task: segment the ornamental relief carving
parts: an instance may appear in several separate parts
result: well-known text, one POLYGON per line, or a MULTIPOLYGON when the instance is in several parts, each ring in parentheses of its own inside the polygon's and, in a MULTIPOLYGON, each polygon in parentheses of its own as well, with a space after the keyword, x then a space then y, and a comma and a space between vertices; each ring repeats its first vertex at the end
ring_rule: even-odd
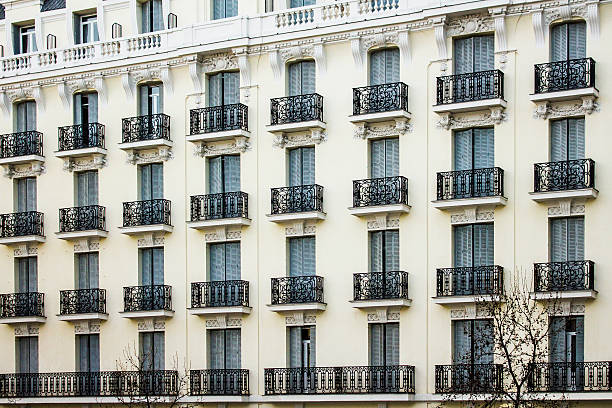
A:
POLYGON ((460 18, 451 20, 447 23, 446 32, 448 37, 478 33, 494 31, 494 21, 490 16, 486 15, 473 14, 460 17, 460 18))
POLYGON ((74 172, 85 171, 91 170, 100 169, 106 166, 107 162, 106 157, 99 155, 93 155, 88 157, 82 158, 64 158, 63 170, 70 172, 74 172))
POLYGON ((172 147, 164 146, 158 148, 154 150, 140 151, 132 151, 127 153, 127 157, 126 162, 134 165, 160 162, 169 160, 173 158, 172 147))
POLYGON ((359 139, 368 139, 383 138, 393 136, 403 136, 409 133, 414 129, 407 119, 396 119, 395 124, 383 125, 369 125, 365 123, 357 124, 354 131, 354 138, 359 139))
POLYGON ((280 148, 289 148, 307 146, 311 146, 314 144, 319 144, 327 140, 327 133, 318 129, 314 129, 307 133, 281 133, 275 134, 273 141, 273 146, 280 148))
POLYGON ((205 73, 229 70, 234 70, 239 68, 238 61, 235 55, 228 53, 218 53, 205 56, 201 59, 201 64, 205 73))
POLYGON ((532 116, 537 119, 545 119, 543 120, 569 117, 574 116, 579 116, 587 114, 589 115, 595 112, 600 112, 600 104, 596 101, 594 97, 583 97, 581 101, 554 103, 543 102, 541 103, 537 103, 532 116))
POLYGON ((200 157, 206 157, 230 154, 234 154, 245 153, 246 151, 251 149, 251 143, 246 137, 236 137, 233 141, 229 141, 208 143, 203 142, 196 145, 194 149, 194 155, 200 157))
POLYGON ((40 162, 31 162, 33 163, 22 165, 4 165, 4 173, 5 177, 10 178, 16 178, 35 177, 40 175, 46 172, 46 168, 44 164, 40 162))
POLYGON ((486 113, 472 113, 456 115, 453 115, 449 113, 441 114, 436 126, 447 130, 464 129, 473 127, 498 125, 507 120, 507 115, 504 109, 499 107, 490 108, 490 112, 486 113))

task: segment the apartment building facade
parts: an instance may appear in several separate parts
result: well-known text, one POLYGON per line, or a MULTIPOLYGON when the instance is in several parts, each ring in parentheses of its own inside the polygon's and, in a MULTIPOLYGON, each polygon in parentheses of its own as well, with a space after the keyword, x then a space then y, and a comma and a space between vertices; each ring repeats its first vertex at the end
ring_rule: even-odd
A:
POLYGON ((301 404, 436 406, 441 402, 502 386, 503 368, 480 339, 494 336, 490 318, 477 303, 502 293, 512 280, 526 280, 534 302, 558 301, 562 307, 551 311, 548 358, 536 365, 528 391, 595 407, 612 405, 612 351, 605 338, 612 328, 609 318, 607 230, 608 141, 605 120, 609 85, 605 75, 610 57, 605 42, 612 34, 612 5, 603 0, 542 1, 536 0, 0 0, 0 162, 4 175, 0 182, 0 300, 0 404, 112 404, 145 395, 163 400, 182 390, 186 404, 278 405, 301 404), (483 388, 465 390, 476 376, 483 388))

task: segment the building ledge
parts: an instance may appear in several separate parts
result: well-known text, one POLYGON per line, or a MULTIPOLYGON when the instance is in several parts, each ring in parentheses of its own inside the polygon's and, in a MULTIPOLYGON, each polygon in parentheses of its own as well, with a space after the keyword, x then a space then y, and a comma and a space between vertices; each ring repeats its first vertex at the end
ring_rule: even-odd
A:
POLYGON ((91 321, 104 321, 108 320, 108 313, 79 313, 77 314, 71 314, 57 315, 59 321, 65 321, 70 322, 91 321))
POLYGON ((121 317, 125 318, 134 319, 157 318, 172 318, 175 312, 166 310, 155 310, 151 311, 130 311, 128 312, 124 311, 119 313, 121 317))
POLYGON ((358 217, 365 217, 382 214, 406 214, 410 212, 411 206, 404 204, 390 204, 388 205, 382 205, 359 207, 349 207, 348 209, 351 214, 358 217))
POLYGON ((119 227, 121 233, 128 235, 135 235, 151 233, 171 233, 173 230, 173 226, 168 225, 164 224, 155 224, 153 225, 148 225, 129 227, 119 227))
POLYGON ((326 213, 319 211, 311 211, 307 212, 303 212, 280 214, 266 214, 270 221, 277 223, 281 223, 298 221, 315 220, 324 220, 326 217, 326 213))
POLYGON ((532 292, 529 297, 534 300, 550 300, 573 299, 594 299, 598 296, 598 292, 594 290, 572 290, 568 291, 544 292, 532 292))
POLYGON ((118 145, 120 149, 125 151, 138 150, 143 150, 150 149, 158 147, 173 147, 173 142, 167 139, 159 138, 161 139, 146 140, 134 142, 124 143, 119 143, 118 145))
POLYGON ((321 131, 326 129, 326 123, 318 120, 314 120, 312 121, 298 122, 288 123, 276 125, 266 125, 266 130, 271 133, 283 133, 305 131, 321 131))
POLYGON ((46 322, 46 317, 38 316, 21 316, 23 317, 18 317, 0 318, 0 324, 24 324, 39 323, 41 324, 46 322))
POLYGON ((235 226, 248 226, 251 224, 251 220, 247 218, 241 217, 237 217, 235 218, 225 218, 208 220, 194 221, 188 221, 187 226, 194 229, 203 229, 220 227, 235 226))
POLYGON ((95 155, 100 155, 104 156, 107 155, 107 150, 102 148, 96 147, 89 148, 77 149, 72 150, 58 151, 54 152, 55 156, 59 158, 63 158, 80 157, 95 155))
POLYGON ((236 129, 234 130, 222 131, 205 133, 201 133, 193 135, 187 135, 186 140, 190 142, 212 142, 228 140, 232 140, 236 138, 250 138, 251 133, 242 129, 236 129))
POLYGON ((27 236, 8 237, 4 238, 0 238, 0 244, 6 245, 10 245, 28 243, 43 243, 47 240, 44 236, 32 235, 25 235, 27 236))
POLYGON ((24 155, 26 156, 21 156, 5 158, 0 159, 0 165, 10 165, 25 164, 29 163, 38 162, 42 163, 46 160, 43 156, 35 155, 24 155))
POLYGON ((189 307, 188 312, 193 315, 197 315, 201 316, 206 315, 221 315, 240 314, 247 315, 251 313, 253 307, 237 306, 225 306, 223 307, 212 307, 190 308, 189 307))
POLYGON ((490 206, 502 206, 507 204, 507 198, 502 196, 496 196, 492 197, 484 197, 470 198, 458 199, 440 200, 432 201, 433 207, 442 210, 453 209, 457 209, 467 207, 490 206))
POLYGON ((596 98, 599 96, 599 92, 597 88, 591 87, 589 88, 585 88, 561 91, 549 92, 529 95, 530 100, 535 103, 544 102, 554 102, 580 99, 586 97, 596 98))
POLYGON ((500 98, 492 98, 494 99, 489 99, 474 101, 453 103, 433 106, 433 111, 439 114, 468 112, 491 109, 492 108, 501 108, 506 109, 507 103, 504 99, 500 98))
POLYGON ((465 304, 487 302, 500 301, 500 295, 462 295, 460 296, 441 296, 432 298, 433 303, 441 305, 450 305, 465 304))
POLYGON ((269 304, 267 305, 270 310, 276 312, 289 312, 312 311, 322 311, 326 310, 326 303, 313 302, 311 303, 305 303, 283 304, 269 304))
POLYGON ((569 190, 559 191, 533 192, 529 193, 533 201, 539 202, 543 202, 561 200, 581 198, 590 199, 595 199, 598 195, 598 190, 591 188, 586 189, 569 190))
POLYGON ((374 299, 370 300, 354 300, 350 301, 353 308, 361 309, 394 308, 402 308, 411 306, 412 300, 410 299, 374 299))
POLYGON ((106 238, 108 235, 108 231, 96 230, 86 230, 84 231, 62 232, 56 232, 55 234, 57 238, 70 241, 74 240, 78 240, 88 238, 106 238))
POLYGON ((357 115, 349 115, 349 121, 354 124, 370 123, 374 123, 387 121, 400 120, 406 120, 406 121, 411 119, 411 113, 403 110, 395 110, 397 111, 380 112, 357 115))

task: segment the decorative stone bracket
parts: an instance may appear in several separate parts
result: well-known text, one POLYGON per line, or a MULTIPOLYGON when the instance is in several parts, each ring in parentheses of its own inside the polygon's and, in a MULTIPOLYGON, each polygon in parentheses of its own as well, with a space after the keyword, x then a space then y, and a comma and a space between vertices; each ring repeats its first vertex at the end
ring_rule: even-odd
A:
POLYGON ((107 162, 105 155, 101 154, 91 154, 90 156, 77 158, 73 157, 63 157, 63 169, 68 172, 79 171, 94 170, 104 168, 107 162))
POLYGON ((568 299, 562 299, 564 300, 553 301, 547 306, 547 311, 550 316, 563 316, 580 315, 584 314, 586 309, 585 305, 583 301, 579 301, 568 299))
POLYGON ((354 137, 360 139, 367 139, 382 138, 397 135, 401 137, 412 131, 412 127, 407 118, 394 118, 395 125, 378 126, 369 124, 365 122, 356 122, 355 124, 354 137))
POLYGON ((33 177, 38 176, 46 172, 46 168, 43 162, 35 161, 24 165, 20 165, 8 164, 4 165, 4 176, 8 178, 16 178, 33 177))
POLYGON ((39 331, 40 323, 27 323, 25 324, 19 324, 14 327, 14 333, 15 337, 39 336, 39 331))
POLYGON ((137 244, 139 248, 144 248, 158 246, 162 246, 166 243, 164 237, 165 233, 161 232, 149 232, 147 233, 143 233, 139 239, 138 238, 137 244))
POLYGON ((307 314, 301 310, 297 312, 293 312, 289 315, 285 316, 285 322, 286 326, 302 326, 306 324, 316 324, 316 315, 307 314))
POLYGON ((221 226, 210 230, 204 234, 204 238, 206 242, 220 242, 237 241, 241 240, 241 226, 236 227, 236 226, 231 227, 227 226, 221 226))
POLYGON ((127 155, 126 162, 134 165, 151 163, 163 161, 167 161, 173 158, 172 147, 170 146, 163 145, 161 146, 157 146, 156 148, 147 150, 130 150, 126 151, 127 155))
POLYGON ((543 101, 533 102, 537 105, 533 114, 534 118, 546 120, 551 119, 583 115, 585 114, 589 115, 595 112, 599 112, 600 108, 595 96, 588 95, 590 96, 582 96, 579 102, 559 103, 551 103, 548 101, 543 101))
POLYGON ((548 207, 547 213, 549 218, 561 217, 565 217, 585 214, 585 200, 581 199, 577 200, 568 199, 566 200, 559 200, 557 205, 548 207))
POLYGON ((100 247, 100 243, 98 238, 85 238, 81 239, 74 244, 74 252, 77 253, 85 252, 98 251, 100 247))
POLYGON ((285 226, 285 235, 288 236, 295 237, 308 236, 312 236, 316 234, 316 221, 307 221, 301 220, 295 222, 290 225, 285 226))
POLYGON ((273 145, 279 148, 288 148, 312 145, 313 144, 319 144, 327 140, 327 133, 319 128, 312 128, 306 133, 297 133, 275 132, 273 143, 273 145))
POLYGON ((216 315, 214 319, 206 319, 205 324, 206 329, 223 329, 233 327, 242 327, 242 319, 228 316, 229 315, 221 314, 220 315, 216 315))
POLYGON ((456 225, 466 224, 483 223, 489 222, 494 220, 494 208, 479 208, 475 207, 465 207, 463 211, 451 214, 451 224, 456 225))
POLYGON ((490 311, 485 307, 478 306, 474 303, 466 304, 459 308, 454 308, 450 310, 450 316, 451 320, 479 319, 491 318, 490 311))
POLYGON ((139 320, 137 326, 139 332, 165 331, 165 322, 163 318, 145 318, 139 320))
POLYGON ((399 229, 399 218, 397 214, 391 215, 382 213, 367 218, 366 224, 368 231, 373 231, 395 229, 399 229))
POLYGON ((251 148, 251 144, 248 138, 243 136, 236 136, 231 140, 220 142, 203 142, 195 143, 194 155, 201 157, 206 157, 230 154, 235 154, 244 153, 251 148))
POLYGON ((400 320, 400 311, 398 310, 388 308, 380 308, 373 311, 367 314, 367 319, 368 323, 379 323, 396 322, 400 320))
POLYGON ((446 130, 467 128, 477 126, 498 125, 507 120, 507 116, 503 107, 496 106, 489 108, 490 113, 480 114, 469 114, 455 115, 449 112, 439 113, 438 127, 442 128, 446 130))

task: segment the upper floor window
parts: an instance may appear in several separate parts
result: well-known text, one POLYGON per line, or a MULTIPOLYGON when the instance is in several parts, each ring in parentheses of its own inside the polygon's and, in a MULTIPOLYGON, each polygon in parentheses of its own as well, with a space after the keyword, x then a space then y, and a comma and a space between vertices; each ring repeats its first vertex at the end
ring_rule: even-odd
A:
POLYGON ((240 242, 232 242, 230 243, 209 244, 209 277, 210 281, 216 281, 241 280, 241 259, 240 242))
POLYGON ((142 33, 147 33, 152 32, 159 31, 164 29, 163 23, 162 0, 148 0, 141 3, 141 29, 142 33))
POLYGON ((551 121, 550 124, 551 133, 550 140, 550 151, 551 161, 555 162, 562 161, 583 159, 585 156, 585 135, 584 118, 573 118, 551 121))
POLYGON ((97 123, 98 121, 98 96, 96 92, 90 92, 86 93, 79 93, 74 95, 74 123, 78 125, 82 124, 97 123))
POLYGON ((301 61, 293 63, 288 66, 288 86, 289 96, 305 95, 315 93, 315 86, 316 82, 315 77, 315 61, 301 61))
POLYGON ((100 359, 99 334, 82 334, 75 336, 76 354, 76 366, 77 372, 87 372, 91 373, 100 371, 100 359))
POLYGON ((484 36, 475 36, 464 38, 454 40, 454 74, 460 74, 469 73, 492 70, 494 69, 494 35, 486 35, 484 36))
POLYGON ((139 104, 140 116, 145 116, 159 114, 163 113, 163 88, 162 84, 144 84, 139 86, 139 104))
POLYGON ((369 233, 370 259, 370 272, 376 272, 399 271, 399 230, 389 230, 387 231, 378 231, 369 233))
POLYGON ((153 371, 164 370, 165 364, 165 332, 144 332, 139 335, 140 345, 139 350, 140 362, 144 371, 153 371))
POLYGON ((584 217, 571 217, 569 218, 556 218, 550 220, 550 257, 552 262, 580 261, 584 259, 584 217))
POLYGON ((265 11, 266 13, 274 11, 274 0, 265 0, 265 11))
POLYGON ((18 293, 32 293, 38 291, 37 276, 38 278, 37 269, 37 257, 27 257, 23 258, 15 258, 15 291, 18 293))
POLYGON ((139 283, 141 286, 164 285, 164 248, 147 248, 139 250, 139 283))
POLYGON ((31 25, 29 26, 14 26, 14 54, 21 54, 33 52, 37 51, 36 37, 35 30, 35 26, 31 25))
POLYGON ((15 337, 16 369, 17 373, 22 374, 29 374, 38 373, 38 336, 30 336, 26 337, 15 337))
POLYGON ((239 72, 222 72, 208 76, 208 85, 209 89, 208 102, 210 107, 240 103, 240 81, 239 72))
POLYGON ((79 172, 75 174, 76 180, 76 202, 78 207, 98 205, 98 172, 94 170, 94 171, 79 172))
POLYGON ((395 177, 399 175, 399 138, 389 138, 387 139, 373 140, 370 144, 370 168, 371 178, 395 177))
POLYGON ((296 186, 311 185, 315 184, 315 151, 314 147, 301 147, 299 148, 292 149, 288 151, 289 167, 288 175, 289 181, 289 186, 296 186))
MULTIPOLYGON (((569 317, 551 317, 549 324, 549 360, 553 363, 580 363, 584 361, 584 316, 571 316, 569 317)), ((584 374, 582 368, 577 368, 574 370, 554 370, 556 376, 565 376, 576 375, 576 380, 571 382, 578 385, 584 383, 584 374)), ((563 378, 559 378, 554 384, 566 384, 569 379, 563 378)))
POLYGON ((586 58, 586 22, 581 22, 572 22, 559 24, 552 27, 551 32, 551 61, 559 61, 586 58))
POLYGON ((92 43, 93 42, 99 41, 99 36, 97 19, 97 15, 75 15, 75 43, 78 44, 92 43))
POLYGON ((213 19, 221 19, 226 18, 233 17, 238 15, 238 0, 213 0, 213 19))
MULTIPOLYGON (((494 334, 493 325, 491 320, 457 320, 452 322, 453 344, 453 364, 492 364, 493 360, 494 334)), ((464 379, 468 381, 471 379, 464 379)))
POLYGON ((310 276, 314 276, 316 272, 315 237, 301 237, 299 238, 293 238, 289 239, 289 277, 310 276))
POLYGON ((215 194, 240 191, 240 156, 230 155, 224 155, 208 159, 208 184, 209 194, 215 194))
POLYGON ((26 101, 15 104, 16 111, 15 120, 15 131, 20 132, 32 131, 36 130, 36 102, 32 101, 26 101))
POLYGON ((76 259, 77 269, 75 287, 78 289, 95 289, 99 288, 99 258, 97 252, 91 252, 89 253, 81 253, 76 255, 76 259))
POLYGON ((316 0, 290 0, 290 7, 293 8, 305 6, 315 5, 316 4, 316 0))
POLYGON ((31 177, 27 178, 15 179, 15 194, 16 192, 15 206, 16 212, 23 212, 36 211, 37 207, 37 186, 35 177, 31 177))
MULTIPOLYGON (((208 365, 210 369, 241 369, 241 333, 240 329, 222 329, 220 330, 208 330, 208 365)), ((232 381, 230 378, 228 381, 232 381)))
POLYGON ((494 224, 470 224, 453 227, 454 241, 454 267, 467 267, 490 266, 494 264, 494 224))
POLYGON ((476 128, 454 132, 454 171, 486 168, 490 168, 494 166, 494 132, 493 128, 476 128))
POLYGON ((163 164, 159 163, 153 163, 151 164, 142 165, 139 167, 140 201, 150 200, 163 199, 163 164))
POLYGON ((399 49, 395 48, 389 48, 391 49, 386 49, 375 51, 370 54, 370 85, 379 85, 400 82, 400 56, 399 49))
POLYGON ((394 366, 399 365, 399 351, 400 347, 399 340, 399 323, 387 323, 385 324, 369 324, 369 365, 378 367, 381 366, 394 366))
POLYGON ((316 367, 316 330, 315 326, 302 326, 298 327, 288 327, 288 358, 289 368, 299 368, 316 367))

